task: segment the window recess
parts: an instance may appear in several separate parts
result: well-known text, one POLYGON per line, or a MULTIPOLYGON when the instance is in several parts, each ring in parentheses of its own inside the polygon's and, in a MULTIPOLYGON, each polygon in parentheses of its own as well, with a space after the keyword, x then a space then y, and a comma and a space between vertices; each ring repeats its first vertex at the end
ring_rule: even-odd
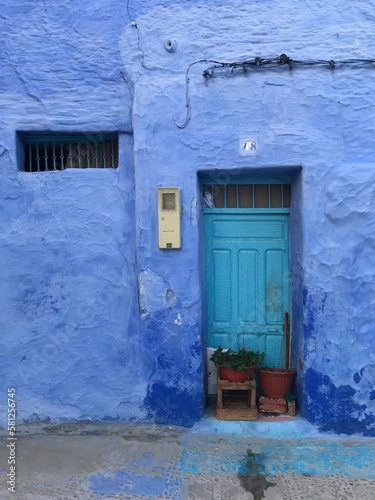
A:
POLYGON ((86 169, 87 168, 96 168, 105 169, 118 167, 118 135, 105 133, 67 134, 41 134, 21 133, 20 137, 23 149, 23 161, 22 170, 29 172, 41 172, 63 170, 70 168, 86 169))

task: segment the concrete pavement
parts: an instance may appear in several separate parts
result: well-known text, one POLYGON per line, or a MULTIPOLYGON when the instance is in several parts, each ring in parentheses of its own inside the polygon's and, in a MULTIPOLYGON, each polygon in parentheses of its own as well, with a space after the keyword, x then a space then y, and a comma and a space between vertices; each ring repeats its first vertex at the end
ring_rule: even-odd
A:
POLYGON ((375 440, 361 437, 344 437, 321 433, 302 419, 296 418, 288 421, 222 422, 206 416, 191 429, 151 425, 86 423, 54 425, 41 423, 19 426, 15 450, 16 454, 16 493, 8 492, 10 440, 6 430, 1 430, 0 471, 1 477, 0 498, 39 499, 75 499, 116 498, 146 500, 156 499, 191 500, 299 499, 324 500, 350 499, 373 500, 375 496, 375 440))

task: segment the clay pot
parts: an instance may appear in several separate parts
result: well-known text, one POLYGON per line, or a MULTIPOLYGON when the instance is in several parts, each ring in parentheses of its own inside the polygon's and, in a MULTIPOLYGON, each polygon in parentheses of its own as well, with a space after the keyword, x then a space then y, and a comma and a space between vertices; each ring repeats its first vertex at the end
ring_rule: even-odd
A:
POLYGON ((242 383, 247 381, 248 379, 248 373, 246 372, 238 371, 231 368, 227 368, 223 367, 219 369, 219 375, 222 380, 226 380, 230 382, 238 382, 242 383))
POLYGON ((253 374, 254 370, 257 365, 253 365, 249 367, 247 367, 245 368, 247 375, 247 379, 249 380, 253 378, 253 374))
POLYGON ((284 398, 292 386, 294 376, 296 372, 294 370, 280 369, 257 369, 259 384, 263 395, 272 398, 284 398))

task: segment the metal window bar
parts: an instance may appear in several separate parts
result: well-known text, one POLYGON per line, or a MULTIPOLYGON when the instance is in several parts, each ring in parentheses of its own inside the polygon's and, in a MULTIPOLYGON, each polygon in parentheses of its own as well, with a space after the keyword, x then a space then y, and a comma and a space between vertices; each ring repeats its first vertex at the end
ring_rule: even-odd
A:
POLYGON ((270 203, 270 208, 283 208, 282 203, 281 195, 282 189, 282 185, 280 184, 270 184, 270 188, 271 192, 270 200, 271 204, 270 203))
POLYGON ((86 142, 86 156, 87 164, 87 168, 90 168, 91 167, 90 160, 90 147, 89 142, 86 142))
POLYGON ((111 168, 114 168, 114 142, 112 141, 110 142, 111 146, 111 168))
POLYGON ((82 168, 81 155, 81 144, 79 141, 77 144, 77 154, 78 164, 78 168, 82 168))
POLYGON ((278 184, 237 184, 209 184, 205 183, 202 187, 203 203, 204 208, 232 209, 245 208, 278 209, 286 209, 290 208, 290 184, 286 184, 282 183, 278 184), (244 194, 244 191, 240 192, 240 186, 249 186, 249 206, 243 207, 243 199, 241 204, 241 198, 244 194), (263 188, 263 202, 261 192, 255 192, 258 186, 258 190, 263 188), (207 193, 211 196, 209 202, 207 199, 207 193), (257 207, 256 204, 263 204, 263 206, 257 207), (210 207, 211 200, 212 202, 210 207))
POLYGON ((98 144, 96 141, 94 145, 95 149, 95 168, 98 168, 98 144))
POLYGON ((62 171, 64 168, 64 156, 63 145, 64 144, 60 143, 60 167, 62 171))
POLYGON ((72 149, 72 145, 73 144, 69 143, 69 155, 70 165, 69 165, 71 169, 73 166, 73 162, 72 149))
POLYGON ((36 146, 36 157, 37 167, 37 171, 40 172, 40 164, 39 147, 39 143, 37 143, 36 146))
POLYGON ((45 166, 44 170, 47 171, 48 169, 48 158, 47 143, 44 143, 44 165, 45 163, 44 168, 45 166))
POLYGON ((24 146, 24 170, 28 172, 41 172, 63 170, 67 168, 76 168, 80 169, 89 168, 96 168, 113 169, 118 168, 118 138, 116 134, 100 134, 80 135, 70 136, 61 134, 45 135, 24 134, 21 138, 24 146))
POLYGON ((53 170, 56 170, 56 144, 54 143, 52 143, 52 154, 53 166, 53 170))
POLYGON ((106 168, 106 158, 105 143, 106 142, 102 141, 102 149, 103 155, 102 153, 103 163, 103 168, 106 168))

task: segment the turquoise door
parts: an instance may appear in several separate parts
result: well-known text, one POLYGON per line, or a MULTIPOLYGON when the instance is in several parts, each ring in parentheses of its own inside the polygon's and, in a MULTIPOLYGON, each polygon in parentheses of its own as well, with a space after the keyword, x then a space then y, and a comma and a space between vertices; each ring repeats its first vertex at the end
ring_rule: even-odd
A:
POLYGON ((265 365, 272 367, 284 367, 284 313, 289 311, 289 269, 288 246, 288 214, 266 213, 230 213, 223 211, 217 213, 213 210, 207 210, 204 214, 205 234, 206 306, 208 347, 222 347, 237 350, 243 346, 249 349, 266 353, 265 365))

